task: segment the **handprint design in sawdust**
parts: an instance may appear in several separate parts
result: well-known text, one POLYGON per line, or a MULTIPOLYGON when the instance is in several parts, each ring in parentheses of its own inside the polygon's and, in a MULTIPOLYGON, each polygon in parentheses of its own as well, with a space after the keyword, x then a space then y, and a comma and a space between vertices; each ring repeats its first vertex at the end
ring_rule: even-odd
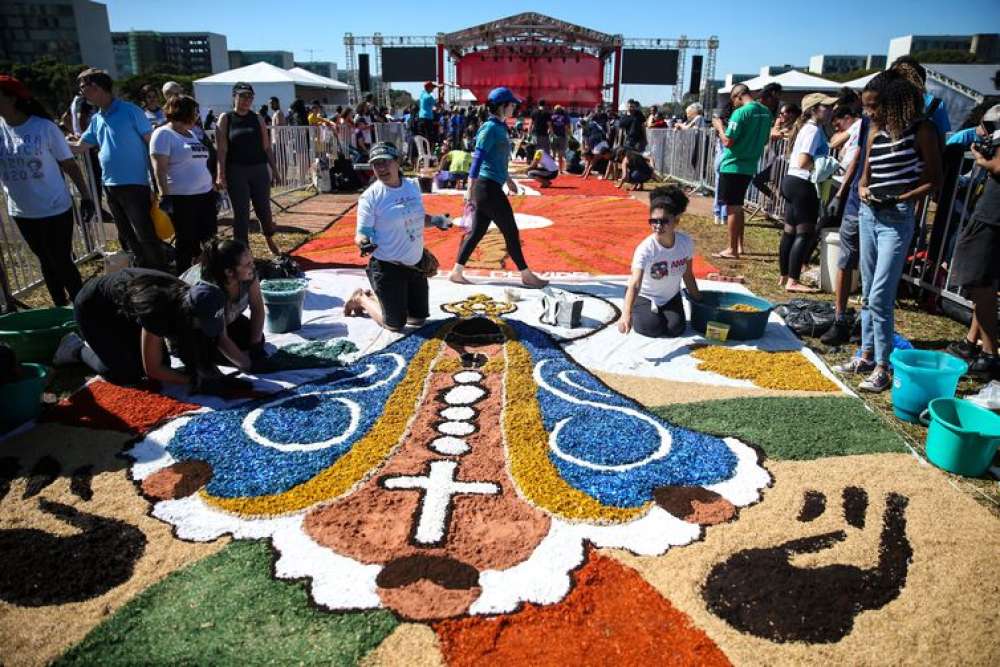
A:
MULTIPOLYGON (((800 568, 791 562, 794 556, 820 552, 848 539, 848 532, 841 530, 788 541, 774 547, 743 550, 713 567, 703 587, 702 593, 710 611, 741 631, 776 642, 835 643, 852 632, 855 618, 862 612, 881 608, 898 597, 905 583, 913 552, 906 534, 906 510, 908 498, 892 492, 887 496, 880 537, 877 564, 871 568, 840 564, 800 568)), ((853 528, 864 529, 868 507, 867 492, 857 487, 846 487, 842 496, 844 519, 853 528)), ((821 516, 826 508, 826 495, 816 491, 806 491, 798 522, 809 522, 821 516)))

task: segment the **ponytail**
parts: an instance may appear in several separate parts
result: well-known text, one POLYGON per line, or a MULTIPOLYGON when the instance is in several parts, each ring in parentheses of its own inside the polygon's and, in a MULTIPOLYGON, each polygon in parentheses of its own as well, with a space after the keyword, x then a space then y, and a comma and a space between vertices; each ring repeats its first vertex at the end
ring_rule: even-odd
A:
POLYGON ((790 158, 793 150, 795 141, 802 127, 808 122, 813 119, 814 111, 818 107, 814 106, 802 112, 793 125, 792 132, 787 140, 787 144, 785 150, 785 157, 790 158))
POLYGON ((202 278, 207 282, 211 282, 222 288, 226 286, 229 280, 227 270, 237 270, 243 255, 247 250, 246 246, 239 241, 231 239, 221 239, 217 237, 203 242, 200 262, 202 278))

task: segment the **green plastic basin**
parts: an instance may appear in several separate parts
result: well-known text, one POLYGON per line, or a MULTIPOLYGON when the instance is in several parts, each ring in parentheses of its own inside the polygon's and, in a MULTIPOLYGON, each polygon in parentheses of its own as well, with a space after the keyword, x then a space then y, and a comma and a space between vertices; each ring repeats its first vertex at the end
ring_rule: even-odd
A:
POLYGON ((66 334, 77 330, 73 309, 69 307, 33 309, 0 316, 0 342, 11 347, 19 362, 50 363, 61 340, 66 334))
POLYGON ((40 414, 42 407, 42 394, 47 383, 49 374, 49 370, 44 366, 32 363, 21 363, 21 369, 23 377, 17 381, 0 385, 0 433, 6 432, 29 420, 36 418, 40 414))

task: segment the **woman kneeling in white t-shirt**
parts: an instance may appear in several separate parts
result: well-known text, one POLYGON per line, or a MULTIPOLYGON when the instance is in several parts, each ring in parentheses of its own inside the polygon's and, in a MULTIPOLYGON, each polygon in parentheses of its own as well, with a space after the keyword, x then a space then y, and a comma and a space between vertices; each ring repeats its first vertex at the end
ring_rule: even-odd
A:
POLYGON ((402 178, 398 162, 399 152, 393 144, 381 142, 374 145, 370 151, 369 160, 377 179, 359 198, 355 241, 364 256, 371 253, 367 273, 374 292, 357 289, 344 305, 344 313, 348 316, 367 315, 381 326, 392 331, 402 331, 406 325, 418 326, 429 316, 428 281, 420 266, 424 252, 424 228, 432 226, 445 230, 451 227, 450 219, 444 216, 431 216, 425 213, 420 189, 415 180, 402 178))
POLYGON ((676 337, 683 334, 686 324, 681 294, 682 278, 690 299, 698 301, 702 298, 693 273, 694 243, 689 236, 676 230, 679 218, 687 208, 688 198, 679 187, 671 185, 657 188, 650 194, 650 223, 653 233, 639 244, 635 250, 632 265, 632 275, 628 284, 622 316, 619 322, 619 330, 626 334, 634 327, 639 334, 651 337, 676 337))

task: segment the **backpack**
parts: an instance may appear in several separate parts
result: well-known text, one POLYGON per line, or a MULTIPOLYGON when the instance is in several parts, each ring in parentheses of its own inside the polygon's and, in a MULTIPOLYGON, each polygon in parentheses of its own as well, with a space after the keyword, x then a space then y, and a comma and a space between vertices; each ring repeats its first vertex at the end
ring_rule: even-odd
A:
POLYGON ((339 152, 337 157, 334 161, 330 173, 334 191, 347 192, 351 192, 355 191, 361 187, 362 183, 355 170, 352 161, 339 152))

